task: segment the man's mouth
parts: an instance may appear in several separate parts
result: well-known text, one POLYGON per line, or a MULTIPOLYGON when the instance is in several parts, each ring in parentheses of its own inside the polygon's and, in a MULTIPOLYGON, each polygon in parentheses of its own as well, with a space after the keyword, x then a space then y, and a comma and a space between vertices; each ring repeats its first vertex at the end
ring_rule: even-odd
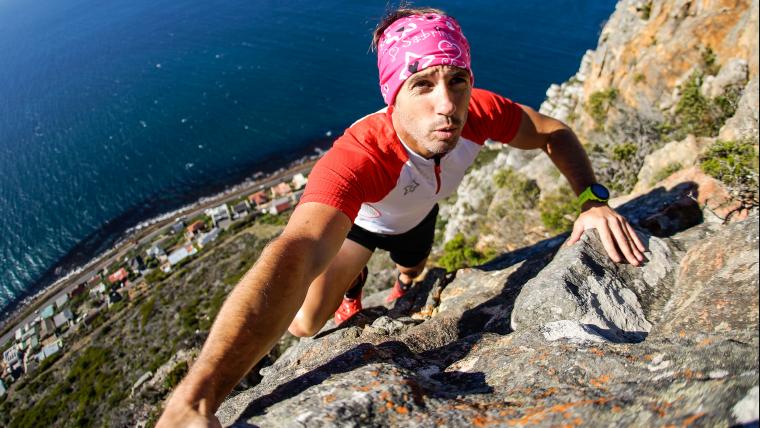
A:
POLYGON ((433 131, 433 135, 438 139, 445 140, 455 137, 459 129, 457 126, 446 126, 437 128, 433 131))

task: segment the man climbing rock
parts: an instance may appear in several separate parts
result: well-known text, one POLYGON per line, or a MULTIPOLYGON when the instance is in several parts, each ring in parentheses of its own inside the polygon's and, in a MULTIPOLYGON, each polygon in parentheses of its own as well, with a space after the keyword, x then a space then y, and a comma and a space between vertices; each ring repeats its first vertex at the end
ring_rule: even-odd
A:
POLYGON ((403 295, 424 267, 432 245, 438 201, 453 193, 488 138, 521 149, 543 149, 579 195, 582 209, 567 244, 577 241, 586 229, 596 228, 610 257, 617 262, 625 261, 638 266, 643 260, 644 246, 628 222, 605 204, 609 192, 596 181, 588 158, 573 132, 562 123, 494 93, 474 88, 469 45, 456 20, 437 9, 397 9, 386 16, 374 31, 373 46, 377 51, 380 90, 387 107, 354 123, 314 167, 307 188, 281 236, 268 245, 255 265, 245 274, 223 306, 197 361, 170 399, 158 426, 218 426, 214 413, 231 389, 274 345, 286 330, 297 336, 314 336, 333 315, 339 324, 361 310, 361 288, 368 274, 365 266, 376 247, 388 250, 400 273, 389 297, 393 300, 403 295))

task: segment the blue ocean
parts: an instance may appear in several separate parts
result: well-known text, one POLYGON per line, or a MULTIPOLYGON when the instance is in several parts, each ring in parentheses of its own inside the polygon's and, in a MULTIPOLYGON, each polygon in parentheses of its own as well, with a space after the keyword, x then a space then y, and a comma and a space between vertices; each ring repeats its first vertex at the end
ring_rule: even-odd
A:
MULTIPOLYGON (((324 148, 356 119, 383 106, 378 89, 375 56, 368 50, 372 30, 385 10, 386 2, 205 0, 201 1, 133 0, 0 0, 0 313, 4 313, 61 276, 111 247, 132 226, 227 188, 260 171, 274 170, 320 147, 324 148)), ((550 84, 563 81, 575 73, 584 52, 595 47, 602 26, 614 9, 615 1, 441 1, 433 4, 458 18, 471 44, 476 85, 537 108, 550 84)))

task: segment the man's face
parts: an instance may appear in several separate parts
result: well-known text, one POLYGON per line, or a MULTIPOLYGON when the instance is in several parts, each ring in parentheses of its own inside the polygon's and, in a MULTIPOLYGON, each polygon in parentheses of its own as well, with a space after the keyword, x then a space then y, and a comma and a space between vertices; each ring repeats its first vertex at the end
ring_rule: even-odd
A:
POLYGON ((405 81, 397 94, 392 115, 394 127, 403 141, 419 154, 427 158, 446 153, 455 147, 467 118, 468 110, 472 87, 469 73, 465 70, 457 67, 440 65, 428 68, 414 74, 405 81))

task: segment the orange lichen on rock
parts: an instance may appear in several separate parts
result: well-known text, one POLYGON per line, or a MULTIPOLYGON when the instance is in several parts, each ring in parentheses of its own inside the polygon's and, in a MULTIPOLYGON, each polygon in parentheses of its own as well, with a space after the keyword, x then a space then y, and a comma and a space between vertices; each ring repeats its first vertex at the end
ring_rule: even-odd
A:
POLYGON ((684 420, 682 424, 682 427, 688 427, 698 419, 702 418, 706 413, 702 412, 694 415, 684 420))
POLYGON ((610 378, 609 375, 606 375, 606 374, 590 380, 591 385, 597 388, 603 389, 602 385, 609 382, 610 378))

